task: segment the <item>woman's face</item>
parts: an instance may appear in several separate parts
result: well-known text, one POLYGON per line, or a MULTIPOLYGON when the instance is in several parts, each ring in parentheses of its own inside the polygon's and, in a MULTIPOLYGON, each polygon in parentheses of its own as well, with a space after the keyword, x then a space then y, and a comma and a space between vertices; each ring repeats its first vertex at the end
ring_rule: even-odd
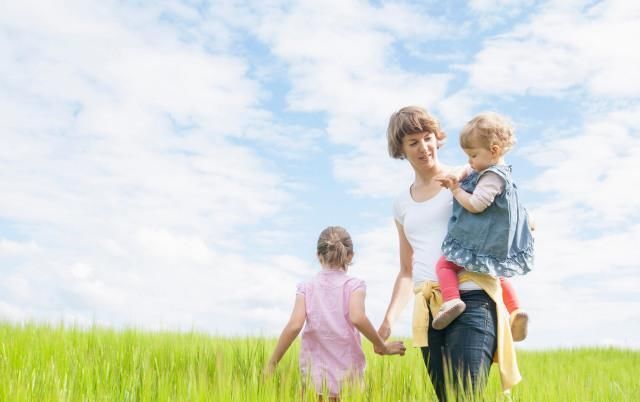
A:
POLYGON ((403 151, 406 158, 416 170, 428 170, 437 167, 437 157, 438 141, 435 133, 425 132, 423 133, 409 134, 404 137, 402 145, 403 151))

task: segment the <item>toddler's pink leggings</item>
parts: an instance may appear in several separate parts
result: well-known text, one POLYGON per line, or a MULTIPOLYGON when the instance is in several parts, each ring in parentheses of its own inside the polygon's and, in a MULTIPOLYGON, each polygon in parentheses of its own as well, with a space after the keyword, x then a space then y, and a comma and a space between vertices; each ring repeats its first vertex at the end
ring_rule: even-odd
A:
MULTIPOLYGON (((442 255, 436 265, 436 273, 441 291, 444 301, 448 301, 453 299, 460 298, 460 295, 458 285, 458 273, 465 269, 445 259, 442 255)), ((519 308, 520 306, 515 290, 511 284, 504 278, 500 276, 503 300, 509 312, 510 313, 519 308)))

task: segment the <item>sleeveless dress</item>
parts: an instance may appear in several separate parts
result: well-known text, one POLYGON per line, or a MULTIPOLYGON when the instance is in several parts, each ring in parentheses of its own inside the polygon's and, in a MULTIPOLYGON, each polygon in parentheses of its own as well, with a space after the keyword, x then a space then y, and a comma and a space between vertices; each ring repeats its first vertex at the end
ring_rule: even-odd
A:
POLYGON ((516 275, 524 275, 532 269, 534 260, 534 241, 529 225, 529 216, 520 202, 516 186, 512 179, 511 166, 505 165, 494 165, 480 172, 473 172, 460 182, 460 187, 471 194, 484 173, 492 172, 504 180, 504 190, 496 196, 492 204, 482 212, 476 214, 469 212, 454 198, 452 215, 448 224, 448 232, 442 244, 442 251, 445 258, 468 271, 489 274, 493 276, 510 277, 516 275))
POLYGON ((300 358, 300 368, 303 382, 308 378, 314 383, 317 393, 322 393, 324 386, 331 396, 338 396, 345 381, 362 382, 366 361, 361 345, 360 333, 351 322, 349 316, 349 302, 351 294, 357 289, 366 290, 365 282, 361 280, 347 275, 344 271, 337 269, 323 269, 311 280, 298 285, 297 294, 301 294, 305 297, 306 322, 302 335, 300 358))

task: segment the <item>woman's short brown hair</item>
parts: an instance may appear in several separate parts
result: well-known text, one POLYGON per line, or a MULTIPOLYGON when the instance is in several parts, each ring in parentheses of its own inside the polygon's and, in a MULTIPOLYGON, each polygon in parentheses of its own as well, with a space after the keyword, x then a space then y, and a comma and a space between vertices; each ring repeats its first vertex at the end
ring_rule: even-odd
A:
POLYGON ((399 159, 404 159, 405 156, 402 149, 402 144, 403 138, 407 135, 428 132, 435 134, 439 147, 443 144, 447 134, 441 130, 438 120, 423 108, 416 106, 406 106, 391 115, 387 131, 388 149, 389 154, 392 158, 399 159))

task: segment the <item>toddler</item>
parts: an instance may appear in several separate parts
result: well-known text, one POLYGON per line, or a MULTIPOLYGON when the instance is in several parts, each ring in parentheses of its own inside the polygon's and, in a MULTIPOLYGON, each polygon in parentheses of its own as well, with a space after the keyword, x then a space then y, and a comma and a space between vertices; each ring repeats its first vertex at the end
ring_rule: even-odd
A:
POLYGON ((515 143, 514 129, 504 117, 492 112, 486 112, 475 117, 465 125, 460 136, 460 145, 469 158, 470 173, 460 181, 454 176, 444 176, 437 179, 443 186, 451 190, 454 198, 453 213, 448 226, 448 232, 442 245, 443 255, 437 263, 436 271, 444 301, 442 308, 434 318, 432 325, 436 329, 443 329, 465 310, 465 304, 459 297, 457 274, 462 269, 473 272, 484 273, 500 277, 505 305, 510 314, 511 331, 514 341, 521 341, 527 337, 528 314, 521 309, 513 287, 503 277, 525 274, 531 270, 533 263, 534 245, 530 218, 519 200, 517 189, 511 175, 511 166, 505 164, 504 156, 515 143))

